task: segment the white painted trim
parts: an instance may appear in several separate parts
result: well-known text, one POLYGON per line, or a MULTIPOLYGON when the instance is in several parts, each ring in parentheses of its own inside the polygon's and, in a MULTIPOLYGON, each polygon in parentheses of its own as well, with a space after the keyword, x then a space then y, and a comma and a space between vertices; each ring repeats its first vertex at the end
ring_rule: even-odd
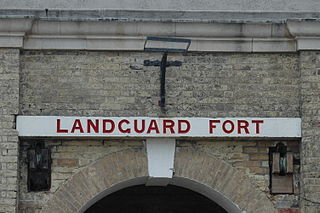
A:
POLYGON ((151 139, 146 139, 146 146, 148 162, 148 166, 149 178, 146 184, 148 186, 164 186, 168 185, 173 176, 174 168, 175 145, 175 139, 166 138, 166 139, 155 138, 151 139))

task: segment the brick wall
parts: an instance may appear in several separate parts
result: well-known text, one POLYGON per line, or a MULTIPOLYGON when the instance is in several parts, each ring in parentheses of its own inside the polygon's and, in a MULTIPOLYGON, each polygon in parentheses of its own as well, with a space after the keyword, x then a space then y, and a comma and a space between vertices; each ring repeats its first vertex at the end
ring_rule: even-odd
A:
MULTIPOLYGON (((144 146, 142 140, 53 140, 46 139, 44 142, 46 146, 52 150, 52 186, 49 192, 28 192, 26 183, 27 183, 26 151, 34 141, 30 140, 23 140, 20 149, 20 193, 19 212, 23 213, 36 212, 41 209, 46 202, 59 187, 81 169, 112 153, 131 148, 136 148, 143 149, 144 146)), ((265 192, 274 203, 277 208, 299 208, 299 175, 300 165, 295 167, 295 195, 277 195, 271 196, 269 193, 269 177, 268 154, 268 147, 274 147, 279 141, 229 141, 207 140, 194 140, 190 141, 180 140, 177 143, 177 151, 186 148, 193 148, 195 151, 215 157, 224 161, 241 171, 249 178, 250 182, 258 187, 261 191, 265 192)), ((289 151, 295 152, 296 159, 299 159, 299 143, 296 141, 280 141, 288 146, 289 151)))
MULTIPOLYGON (((85 115, 122 116, 156 116, 162 113, 158 106, 160 86, 159 79, 159 67, 142 67, 143 59, 160 60, 161 54, 141 53, 104 52, 58 51, 27 51, 22 54, 20 106, 21 114, 28 115, 85 115)), ((180 67, 167 67, 167 102, 166 115, 171 116, 250 116, 273 117, 299 117, 299 81, 298 56, 294 54, 208 54, 169 55, 168 60, 181 60, 184 64, 180 67)))
POLYGON ((177 145, 178 148, 191 147, 201 152, 206 153, 227 162, 234 167, 241 171, 248 176, 253 184, 257 186, 261 191, 265 192, 274 203, 277 208, 282 209, 299 208, 300 178, 300 165, 296 164, 294 167, 295 178, 294 176, 294 195, 270 195, 269 184, 269 147, 275 147, 277 143, 282 143, 288 147, 288 151, 293 152, 296 160, 299 161, 300 157, 300 148, 299 150, 300 143, 297 141, 287 141, 265 140, 235 141, 201 140, 199 141, 179 141, 177 145))
MULTIPOLYGON (((20 115, 63 115, 92 116, 157 116, 161 115, 174 116, 233 117, 300 117, 300 83, 299 58, 297 54, 250 54, 210 53, 202 54, 198 53, 183 55, 169 55, 168 60, 180 60, 184 64, 180 67, 167 67, 167 78, 166 82, 167 104, 165 111, 161 111, 158 105, 160 85, 159 78, 159 67, 142 67, 143 59, 156 60, 161 59, 161 55, 156 53, 118 52, 53 51, 24 51, 21 56, 20 87, 20 115)), ((82 141, 46 140, 45 144, 53 151, 52 186, 50 192, 28 193, 26 185, 26 165, 24 161, 30 142, 26 141, 22 142, 20 157, 20 212, 33 212, 40 209, 55 190, 78 170, 105 155, 130 146, 142 146, 141 141, 120 142, 116 141, 82 141)), ((267 151, 269 146, 274 146, 279 141, 215 141, 180 141, 178 147, 187 146, 195 148, 226 161, 248 175, 257 186, 268 194, 268 156, 267 151)), ((297 207, 297 194, 269 197, 274 200, 276 206, 283 209, 297 207)), ((294 141, 287 141, 288 146, 298 153, 298 143, 294 141)))
POLYGON ((320 52, 301 52, 300 54, 301 66, 301 94, 302 106, 301 110, 303 126, 302 127, 302 156, 301 160, 302 166, 302 186, 303 191, 302 198, 305 212, 318 212, 320 208, 320 178, 319 180, 320 168, 319 164, 320 158, 320 153, 319 155, 320 148, 319 144, 320 128, 319 104, 320 86, 320 52))
POLYGON ((19 165, 20 175, 20 190, 19 212, 27 213, 39 211, 55 191, 64 183, 82 168, 89 165, 108 154, 131 148, 143 148, 144 146, 141 140, 104 141, 102 140, 45 140, 44 142, 46 147, 50 149, 52 153, 52 162, 51 189, 46 192, 28 192, 27 185, 27 164, 26 166, 27 151, 34 141, 32 140, 24 140, 21 145, 20 152, 20 161, 19 165))
POLYGON ((0 212, 12 213, 16 211, 17 196, 18 184, 17 180, 18 170, 18 138, 17 133, 15 130, 15 115, 18 114, 19 106, 19 50, 11 49, 0 49, 0 212))

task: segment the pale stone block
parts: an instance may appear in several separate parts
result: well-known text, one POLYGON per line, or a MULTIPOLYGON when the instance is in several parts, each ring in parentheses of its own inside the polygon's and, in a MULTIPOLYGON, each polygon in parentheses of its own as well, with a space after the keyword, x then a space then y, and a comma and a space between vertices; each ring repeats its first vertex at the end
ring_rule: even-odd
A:
POLYGON ((251 52, 252 50, 252 39, 247 38, 241 39, 236 39, 238 38, 233 39, 221 38, 219 38, 214 39, 197 39, 193 40, 189 49, 191 51, 197 51, 224 52, 251 52))
POLYGON ((296 49, 296 41, 292 39, 255 39, 254 37, 253 42, 253 52, 294 52, 296 49))
POLYGON ((1 36, 0 34, 0 47, 4 48, 7 47, 22 48, 23 46, 23 38, 21 35, 20 37, 16 36, 12 36, 8 35, 9 36, 1 36))

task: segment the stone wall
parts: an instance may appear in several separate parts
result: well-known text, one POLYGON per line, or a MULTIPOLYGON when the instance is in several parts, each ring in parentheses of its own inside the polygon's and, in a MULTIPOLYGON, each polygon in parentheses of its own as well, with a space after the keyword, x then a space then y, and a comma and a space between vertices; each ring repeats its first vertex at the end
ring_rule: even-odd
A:
POLYGON ((18 174, 18 137, 15 128, 15 115, 18 115, 19 105, 19 50, 13 49, 0 49, 0 212, 13 213, 16 211, 18 184, 17 178, 18 174))
POLYGON ((301 66, 301 94, 302 106, 301 110, 302 118, 302 144, 302 156, 301 160, 302 166, 302 186, 303 192, 302 197, 304 208, 306 213, 313 212, 318 212, 320 208, 320 197, 319 193, 320 187, 319 175, 320 171, 319 163, 320 157, 319 151, 320 122, 319 109, 320 67, 320 52, 309 51, 300 53, 301 66))

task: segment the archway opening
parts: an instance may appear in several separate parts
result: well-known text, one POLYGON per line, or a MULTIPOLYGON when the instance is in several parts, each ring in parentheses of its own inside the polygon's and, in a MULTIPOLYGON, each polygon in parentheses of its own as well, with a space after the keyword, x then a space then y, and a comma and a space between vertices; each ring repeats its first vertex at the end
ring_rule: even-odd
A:
POLYGON ((85 213, 100 213, 108 211, 108 212, 117 213, 135 212, 140 213, 204 213, 208 212, 223 213, 227 213, 227 211, 210 199, 192 190, 177 186, 169 185, 165 187, 139 185, 125 188, 110 194, 99 200, 86 210, 85 213))

